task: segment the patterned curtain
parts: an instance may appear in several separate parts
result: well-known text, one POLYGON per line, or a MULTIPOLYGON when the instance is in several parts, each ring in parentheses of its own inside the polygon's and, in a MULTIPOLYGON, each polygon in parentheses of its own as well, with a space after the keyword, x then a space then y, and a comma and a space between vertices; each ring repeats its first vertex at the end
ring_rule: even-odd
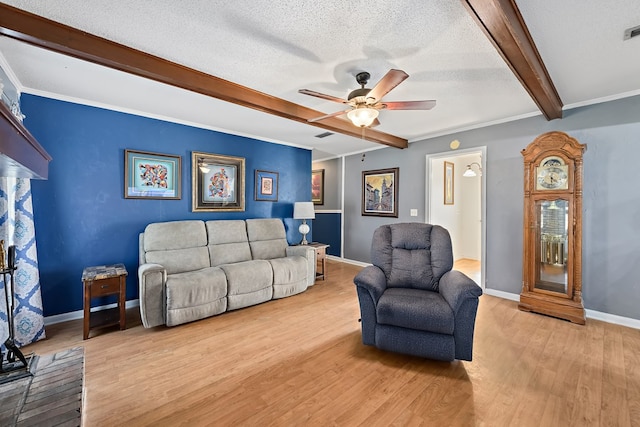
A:
MULTIPOLYGON (((20 347, 38 340, 45 338, 43 309, 42 305, 37 258, 30 180, 26 179, 0 177, 0 239, 4 240, 5 252, 10 245, 16 245, 16 270, 14 274, 15 288, 15 344, 20 347)), ((5 300, 4 279, 0 283, 0 344, 4 343, 8 336, 8 315, 5 300)), ((8 274, 7 281, 10 286, 8 274)))

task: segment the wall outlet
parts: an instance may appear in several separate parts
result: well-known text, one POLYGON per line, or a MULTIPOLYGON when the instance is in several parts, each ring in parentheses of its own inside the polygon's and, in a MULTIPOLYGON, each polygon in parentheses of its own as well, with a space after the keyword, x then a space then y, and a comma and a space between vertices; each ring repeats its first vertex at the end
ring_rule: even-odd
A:
POLYGON ((416 209, 411 209, 410 212, 410 216, 414 217, 418 216, 418 210, 416 209))

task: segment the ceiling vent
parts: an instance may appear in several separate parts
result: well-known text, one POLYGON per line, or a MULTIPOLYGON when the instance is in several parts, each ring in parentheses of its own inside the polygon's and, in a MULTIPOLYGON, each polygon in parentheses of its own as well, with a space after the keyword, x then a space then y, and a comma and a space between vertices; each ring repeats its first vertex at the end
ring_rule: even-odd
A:
POLYGON ((625 30, 624 35, 624 40, 627 40, 634 37, 639 36, 640 36, 640 24, 639 26, 633 27, 625 30))
POLYGON ((324 138, 332 135, 335 133, 329 132, 325 132, 314 136, 317 138, 324 138))

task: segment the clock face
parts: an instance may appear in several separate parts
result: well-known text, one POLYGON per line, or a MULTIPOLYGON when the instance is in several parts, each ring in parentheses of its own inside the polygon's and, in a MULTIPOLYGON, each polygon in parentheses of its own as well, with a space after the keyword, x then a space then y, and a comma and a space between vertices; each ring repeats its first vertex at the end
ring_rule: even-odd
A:
POLYGON ((536 190, 564 190, 568 188, 568 167, 560 157, 550 157, 544 159, 537 168, 536 179, 536 190))

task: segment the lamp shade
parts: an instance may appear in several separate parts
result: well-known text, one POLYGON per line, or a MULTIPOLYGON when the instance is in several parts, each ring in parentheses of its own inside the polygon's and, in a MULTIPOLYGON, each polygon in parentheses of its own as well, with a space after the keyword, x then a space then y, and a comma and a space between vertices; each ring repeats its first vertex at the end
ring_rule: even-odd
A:
POLYGON ((362 127, 366 127, 370 126, 373 122, 379 115, 379 111, 373 108, 363 107, 358 107, 346 113, 348 117, 355 126, 362 127))
POLYGON ((294 211, 293 215, 294 219, 315 219, 315 212, 313 202, 294 202, 294 211))
POLYGON ((467 166, 467 168, 465 172, 463 173, 463 177, 475 177, 476 175, 475 171, 472 170, 470 166, 467 166))

